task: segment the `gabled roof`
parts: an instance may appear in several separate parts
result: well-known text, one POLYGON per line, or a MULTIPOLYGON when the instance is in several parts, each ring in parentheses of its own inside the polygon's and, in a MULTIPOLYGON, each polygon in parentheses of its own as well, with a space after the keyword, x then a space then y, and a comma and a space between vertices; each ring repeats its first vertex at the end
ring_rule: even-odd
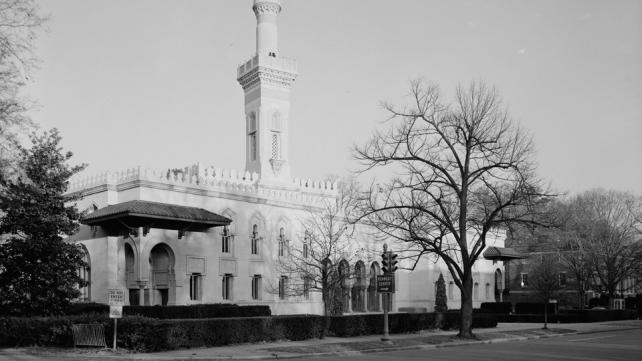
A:
POLYGON ((108 228, 135 227, 143 227, 179 230, 202 231, 212 227, 229 225, 232 221, 225 217, 201 208, 192 207, 163 203, 139 200, 133 200, 101 208, 82 218, 81 223, 88 225, 96 225, 108 228))
POLYGON ((490 260, 500 260, 504 261, 514 259, 523 259, 528 257, 520 253, 511 248, 493 247, 487 247, 483 254, 483 258, 490 260))

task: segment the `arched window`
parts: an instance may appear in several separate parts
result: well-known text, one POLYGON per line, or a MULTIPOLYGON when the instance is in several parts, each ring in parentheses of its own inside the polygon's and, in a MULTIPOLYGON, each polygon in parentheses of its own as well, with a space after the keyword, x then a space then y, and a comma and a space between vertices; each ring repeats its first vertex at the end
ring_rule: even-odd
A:
POLYGON ((91 300, 90 293, 90 284, 91 280, 90 267, 90 260, 88 251, 83 246, 82 249, 83 255, 82 259, 84 263, 78 270, 78 274, 79 278, 83 280, 84 285, 79 288, 80 294, 78 300, 82 302, 87 302, 91 300))
POLYGON ((251 254, 254 255, 258 255, 259 253, 259 237, 258 226, 259 225, 255 224, 252 226, 251 243, 251 254))
POLYGON ((486 283, 485 288, 485 299, 487 300, 491 299, 491 287, 490 283, 486 283))
POLYGON ((248 137, 250 160, 256 160, 257 156, 257 136, 256 117, 255 113, 251 112, 248 116, 248 137))
POLYGON ((281 227, 279 231, 278 242, 278 256, 281 257, 285 256, 286 249, 287 245, 286 246, 287 239, 286 241, 285 231, 283 227, 281 227))
POLYGON ((454 298, 454 284, 451 280, 448 285, 448 298, 449 300, 453 300, 454 298))
POLYGON ((283 300, 284 299, 285 299, 287 295, 287 291, 288 277, 286 276, 281 276, 279 280, 279 299, 283 300))
POLYGON ((232 254, 232 248, 233 236, 230 231, 229 226, 225 225, 227 226, 223 226, 222 237, 222 253, 232 254))
POLYGON ((304 235, 303 246, 303 258, 308 258, 309 254, 309 248, 310 248, 309 244, 310 240, 310 236, 308 231, 305 231, 304 235))

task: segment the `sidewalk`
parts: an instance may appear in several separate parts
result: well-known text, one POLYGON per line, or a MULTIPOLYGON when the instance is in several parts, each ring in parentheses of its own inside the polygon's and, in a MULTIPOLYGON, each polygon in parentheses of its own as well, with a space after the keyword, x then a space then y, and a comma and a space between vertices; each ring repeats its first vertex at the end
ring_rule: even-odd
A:
POLYGON ((604 332, 629 329, 642 328, 642 321, 638 320, 592 323, 562 324, 549 324, 549 330, 542 330, 542 324, 532 323, 501 323, 495 328, 473 330, 478 339, 469 341, 455 338, 457 331, 428 330, 419 333, 391 335, 388 343, 381 342, 380 335, 375 335, 345 338, 329 337, 321 340, 289 341, 253 344, 246 344, 209 348, 186 349, 153 353, 128 353, 124 351, 96 350, 79 349, 75 350, 25 349, 29 354, 50 357, 89 359, 94 361, 105 360, 216 360, 245 359, 271 359, 302 358, 314 356, 346 355, 373 352, 423 348, 448 347, 480 343, 490 343, 522 340, 582 333, 604 332))

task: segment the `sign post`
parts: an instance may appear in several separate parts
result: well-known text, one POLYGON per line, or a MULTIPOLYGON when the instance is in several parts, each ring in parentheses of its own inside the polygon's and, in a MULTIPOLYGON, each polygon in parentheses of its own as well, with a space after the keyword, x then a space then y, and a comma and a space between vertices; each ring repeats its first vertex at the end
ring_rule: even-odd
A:
POLYGON ((382 294, 385 301, 384 304, 384 324, 383 337, 380 339, 385 342, 389 341, 389 331, 388 312, 388 308, 391 304, 392 300, 392 295, 395 291, 395 282, 394 273, 397 268, 396 265, 397 261, 396 259, 397 255, 387 249, 387 244, 383 244, 382 265, 383 275, 377 275, 377 292, 382 294))
POLYGON ((122 318, 124 302, 125 298, 123 289, 108 289, 108 303, 110 307, 110 318, 114 319, 113 345, 113 350, 116 351, 117 347, 116 343, 117 337, 117 319, 122 318))

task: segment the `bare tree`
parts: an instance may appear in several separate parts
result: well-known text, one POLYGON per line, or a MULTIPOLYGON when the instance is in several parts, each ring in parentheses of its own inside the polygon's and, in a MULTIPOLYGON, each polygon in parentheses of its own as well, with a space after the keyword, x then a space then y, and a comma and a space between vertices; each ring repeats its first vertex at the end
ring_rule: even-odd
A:
POLYGON ((627 278, 635 278, 639 276, 642 262, 642 250, 640 224, 642 209, 639 198, 630 193, 610 190, 596 189, 580 194, 572 200, 570 205, 572 216, 568 226, 569 231, 578 241, 577 257, 581 258, 583 262, 588 262, 593 279, 592 288, 609 296, 609 307, 612 307, 613 297, 627 278))
POLYGON ((371 186, 362 201, 363 217, 381 232, 399 241, 413 244, 418 258, 427 253, 434 253, 445 263, 461 293, 461 317, 459 337, 474 338, 472 331, 472 268, 483 252, 488 236, 508 222, 531 222, 536 220, 536 204, 547 198, 534 174, 533 145, 530 135, 514 122, 503 107, 495 89, 477 81, 466 88, 458 87, 452 105, 441 101, 438 88, 421 81, 413 81, 410 88, 410 105, 401 108, 386 104, 385 108, 390 112, 392 125, 386 133, 377 132, 365 145, 355 149, 356 157, 364 166, 363 172, 382 166, 398 175, 388 181, 371 186))
POLYGON ((574 232, 560 231, 560 243, 558 249, 560 261, 571 274, 574 280, 573 284, 577 292, 578 300, 578 305, 580 309, 584 309, 586 296, 587 291, 592 288, 593 272, 593 267, 590 258, 587 254, 583 240, 577 236, 574 232))
POLYGON ((38 30, 42 27, 45 20, 39 13, 37 3, 33 0, 0 0, 0 172, 12 172, 17 154, 17 132, 32 127, 32 123, 25 113, 30 106, 30 101, 20 95, 20 91, 28 79, 28 75, 36 63, 33 51, 34 40, 38 30))
POLYGON ((559 279, 559 275, 555 261, 555 254, 541 254, 539 259, 535 261, 534 267, 531 268, 531 286, 536 293, 540 296, 544 304, 544 329, 547 329, 548 317, 548 305, 550 300, 555 297, 560 288, 559 279))
POLYGON ((310 292, 321 292, 325 316, 341 313, 345 306, 343 302, 346 283, 352 275, 349 264, 354 264, 362 255, 359 249, 355 249, 353 239, 356 225, 350 221, 353 212, 357 185, 354 180, 345 180, 337 183, 338 192, 336 197, 330 197, 322 201, 321 207, 310 207, 307 211, 307 215, 301 221, 304 232, 301 236, 302 242, 294 242, 289 247, 289 251, 280 258, 277 264, 277 269, 281 274, 288 275, 290 280, 286 290, 281 289, 280 292, 286 292, 290 295, 302 296, 308 296, 310 292))

